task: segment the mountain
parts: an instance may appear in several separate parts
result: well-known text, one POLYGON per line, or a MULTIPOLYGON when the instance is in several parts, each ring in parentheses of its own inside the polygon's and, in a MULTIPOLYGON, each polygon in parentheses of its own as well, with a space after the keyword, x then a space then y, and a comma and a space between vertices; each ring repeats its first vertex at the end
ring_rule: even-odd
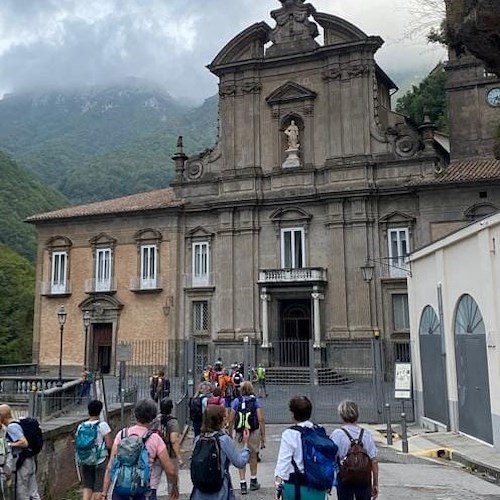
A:
POLYGON ((178 135, 183 135, 187 155, 192 154, 213 145, 215 141, 217 116, 217 97, 210 98, 198 108, 190 107, 176 100, 160 87, 140 80, 133 80, 120 85, 75 90, 6 95, 0 102, 0 148, 12 155, 20 164, 63 193, 74 203, 88 202, 167 186, 173 175, 173 164, 171 160, 178 135))
POLYGON ((45 185, 34 175, 20 167, 7 155, 0 151, 0 214, 0 243, 5 245, 24 257, 33 262, 35 257, 36 249, 36 237, 34 227, 22 221, 31 214, 52 210, 69 204, 68 200, 53 188, 45 185))

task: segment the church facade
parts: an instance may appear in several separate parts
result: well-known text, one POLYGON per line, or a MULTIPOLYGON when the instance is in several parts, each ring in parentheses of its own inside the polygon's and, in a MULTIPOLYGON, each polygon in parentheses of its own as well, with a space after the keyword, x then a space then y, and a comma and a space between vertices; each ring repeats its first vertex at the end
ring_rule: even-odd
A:
POLYGON ((410 340, 406 278, 411 271, 405 258, 410 252, 500 208, 500 162, 491 155, 492 126, 470 126, 466 144, 460 123, 474 115, 479 121, 486 111, 490 124, 499 117, 499 109, 482 97, 499 84, 475 59, 464 69, 463 64, 452 60, 447 69, 453 84, 449 91, 453 134, 456 130, 456 157, 450 155, 448 145, 434 133, 434 125, 428 121, 418 128, 391 109, 391 95, 398 87, 374 60, 383 39, 368 35, 344 19, 318 11, 302 0, 281 0, 281 7, 271 12, 272 23, 255 23, 226 44, 207 68, 219 78, 219 138, 214 148, 189 158, 184 154, 180 138, 174 158, 176 177, 170 188, 36 215, 28 220, 38 228, 37 287, 35 314, 34 358, 42 365, 55 366, 59 355, 57 309, 63 304, 68 314, 64 342, 64 364, 78 366, 86 362, 105 371, 115 371, 117 346, 121 341, 194 338, 208 361, 242 359, 244 343, 250 340, 260 361, 272 366, 335 366, 347 361, 336 356, 336 343, 379 339, 410 340), (92 316, 88 332, 82 328, 82 315, 86 310, 92 316), (469 100, 463 92, 475 92, 476 100, 469 100))

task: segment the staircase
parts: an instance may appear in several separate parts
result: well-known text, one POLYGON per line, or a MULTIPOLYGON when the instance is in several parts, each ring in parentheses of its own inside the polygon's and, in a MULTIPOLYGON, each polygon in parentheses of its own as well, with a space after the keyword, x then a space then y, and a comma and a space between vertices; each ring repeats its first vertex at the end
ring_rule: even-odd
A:
MULTIPOLYGON (((266 383, 272 385, 311 385, 310 375, 310 371, 308 367, 270 367, 266 369, 266 383)), ((354 381, 348 377, 337 372, 331 368, 318 368, 317 373, 319 385, 340 385, 352 383, 354 381)))

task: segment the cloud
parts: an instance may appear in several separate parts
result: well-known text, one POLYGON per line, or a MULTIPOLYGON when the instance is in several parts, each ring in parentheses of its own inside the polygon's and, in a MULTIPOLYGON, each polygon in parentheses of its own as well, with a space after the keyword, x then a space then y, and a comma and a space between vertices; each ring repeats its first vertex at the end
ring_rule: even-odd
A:
MULTIPOLYGON (((274 27, 269 11, 281 7, 277 0, 147 0, 2 0, 0 7, 0 92, 114 83, 132 75, 157 82, 166 86, 172 94, 194 98, 206 97, 216 92, 216 79, 205 67, 229 40, 252 23, 264 20, 274 27)), ((425 66, 429 68, 443 56, 442 51, 429 49, 422 37, 412 39, 404 34, 408 32, 409 13, 407 8, 408 0, 350 0, 317 0, 312 2, 318 10, 345 17, 369 34, 380 34, 387 42, 378 55, 378 59, 388 72, 405 70, 425 66)))

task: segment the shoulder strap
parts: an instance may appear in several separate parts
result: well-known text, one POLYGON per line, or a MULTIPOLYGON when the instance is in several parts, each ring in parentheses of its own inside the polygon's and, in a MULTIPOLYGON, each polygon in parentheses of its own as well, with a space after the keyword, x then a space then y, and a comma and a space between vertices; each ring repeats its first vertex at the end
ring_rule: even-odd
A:
POLYGON ((298 431, 299 432, 302 434, 304 431, 304 427, 302 426, 296 425, 292 425, 294 426, 289 427, 289 429, 298 431))
POLYGON ((347 430, 343 427, 341 429, 347 436, 351 444, 351 445, 355 444, 355 441, 347 430))
POLYGON ((151 435, 155 433, 154 430, 149 430, 145 432, 142 437, 143 444, 145 445, 147 441, 150 437, 151 435))
POLYGON ((362 444, 362 441, 364 433, 364 428, 361 428, 361 429, 358 439, 359 444, 363 445, 362 444))

